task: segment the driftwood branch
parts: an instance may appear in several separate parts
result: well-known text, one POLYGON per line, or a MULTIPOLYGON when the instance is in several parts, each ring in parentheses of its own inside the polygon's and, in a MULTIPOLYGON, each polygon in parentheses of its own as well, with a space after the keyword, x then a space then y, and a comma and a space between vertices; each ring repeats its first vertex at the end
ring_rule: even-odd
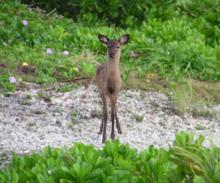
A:
POLYGON ((91 77, 87 77, 81 76, 79 77, 77 77, 69 79, 63 80, 59 80, 59 82, 75 82, 83 80, 91 80, 91 77))

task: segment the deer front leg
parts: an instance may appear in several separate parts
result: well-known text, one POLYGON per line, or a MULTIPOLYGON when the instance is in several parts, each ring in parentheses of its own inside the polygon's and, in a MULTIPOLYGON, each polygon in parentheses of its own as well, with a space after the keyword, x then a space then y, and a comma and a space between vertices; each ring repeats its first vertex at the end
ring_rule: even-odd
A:
POLYGON ((115 106, 112 106, 111 109, 111 117, 112 125, 111 138, 113 141, 115 138, 115 132, 114 127, 115 129, 114 125, 115 127, 115 118, 114 120, 115 116, 114 114, 115 112, 115 106))
POLYGON ((106 96, 104 95, 102 95, 103 105, 103 118, 102 122, 103 124, 101 124, 101 127, 100 129, 103 131, 103 136, 102 143, 105 143, 107 135, 106 133, 107 119, 108 118, 107 111, 107 105, 106 96), (103 125, 103 128, 102 126, 103 125))
POLYGON ((114 94, 113 95, 112 94, 110 98, 111 100, 111 118, 112 124, 111 139, 114 140, 115 138, 115 118, 116 120, 116 126, 118 130, 118 125, 120 129, 120 125, 117 124, 119 124, 116 113, 116 106, 117 100, 117 96, 118 95, 114 94))

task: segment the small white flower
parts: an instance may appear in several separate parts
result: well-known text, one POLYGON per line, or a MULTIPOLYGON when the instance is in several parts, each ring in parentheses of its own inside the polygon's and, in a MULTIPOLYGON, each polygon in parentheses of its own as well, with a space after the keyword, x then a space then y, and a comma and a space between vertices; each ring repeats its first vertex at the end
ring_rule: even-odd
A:
POLYGON ((5 46, 7 46, 9 45, 5 42, 3 42, 4 47, 5 46))
POLYGON ((16 78, 14 76, 10 76, 9 79, 9 80, 11 84, 15 84, 16 82, 16 78))
POLYGON ((22 20, 22 24, 25 26, 29 25, 28 24, 28 20, 22 20))
POLYGON ((135 51, 131 51, 129 54, 130 57, 133 58, 137 58, 138 56, 138 55, 135 51))
POLYGON ((47 48, 46 53, 50 55, 53 54, 53 50, 51 48, 47 48))
POLYGON ((63 50, 63 55, 66 56, 70 55, 69 54, 69 52, 65 50, 64 52, 63 50))

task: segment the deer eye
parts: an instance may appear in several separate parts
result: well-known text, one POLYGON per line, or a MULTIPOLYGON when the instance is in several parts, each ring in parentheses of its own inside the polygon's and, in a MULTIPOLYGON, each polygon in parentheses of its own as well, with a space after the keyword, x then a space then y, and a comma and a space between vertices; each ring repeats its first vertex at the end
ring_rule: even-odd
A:
POLYGON ((118 48, 119 48, 119 46, 115 47, 118 48))

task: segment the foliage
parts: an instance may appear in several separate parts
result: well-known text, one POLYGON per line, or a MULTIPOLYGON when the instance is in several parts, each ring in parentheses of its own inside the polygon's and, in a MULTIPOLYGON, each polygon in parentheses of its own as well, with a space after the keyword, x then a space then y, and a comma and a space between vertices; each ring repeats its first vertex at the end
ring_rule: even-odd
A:
MULTIPOLYGON (((30 8, 15 1, 3 1, 0 8, 0 64, 8 63, 5 70, 9 70, 12 75, 18 76, 27 81, 32 81, 40 83, 48 83, 58 81, 64 81, 73 78, 83 76, 94 77, 96 65, 105 60, 105 56, 106 48, 100 44, 96 35, 100 33, 105 34, 111 38, 117 38, 128 32, 131 36, 129 44, 123 47, 121 63, 122 77, 124 80, 128 79, 130 73, 137 72, 140 77, 144 77, 149 73, 155 73, 162 78, 182 82, 183 78, 189 76, 193 79, 206 80, 211 80, 215 81, 220 79, 220 63, 219 33, 218 20, 211 20, 207 13, 200 13, 196 13, 195 17, 185 16, 197 5, 184 1, 179 1, 173 4, 168 1, 152 1, 152 4, 146 4, 145 0, 138 3, 131 4, 126 1, 110 1, 106 4, 97 4, 97 7, 104 6, 106 10, 109 3, 125 3, 120 7, 133 6, 125 10, 128 14, 132 15, 131 11, 140 8, 140 13, 144 9, 148 9, 148 19, 135 24, 136 26, 129 26, 125 29, 113 26, 109 27, 103 22, 105 19, 105 14, 94 21, 90 22, 82 19, 81 14, 77 15, 81 17, 78 21, 65 18, 54 13, 50 14, 46 14, 43 10, 30 8), (22 72, 17 68, 24 63, 37 67, 35 71, 26 73, 22 72), (176 16, 170 12, 170 8, 176 11, 183 14, 176 16), (203 27, 209 24, 211 30, 217 32, 207 33, 208 30, 203 27), (165 8, 169 2, 169 8, 165 8)), ((80 3, 80 9, 86 17, 85 12, 92 7, 88 3, 95 3, 96 1, 70 1, 68 6, 57 1, 48 1, 47 7, 51 9, 50 3, 56 3, 56 6, 62 6, 71 7, 71 3, 79 9, 77 3, 80 3)), ((218 3, 213 0, 210 3, 210 12, 214 8, 214 13, 218 13, 218 3)), ((38 1, 36 5, 42 4, 44 1, 38 1)), ((1 83, 6 82, 2 78, 1 83)), ((201 8, 206 5, 201 4, 201 8)), ((198 12, 202 11, 198 7, 198 12)), ((117 7, 112 5, 111 8, 117 7)), ((93 12, 92 8, 89 12, 93 12)), ((8 77, 7 73, 4 77, 8 77)))
POLYGON ((1 75, 0 80, 0 92, 4 91, 15 91, 16 87, 15 84, 11 83, 10 84, 10 80, 9 78, 11 77, 9 72, 2 70, 0 70, 0 77, 1 75), (1 90, 2 88, 2 91, 1 90))
POLYGON ((75 144, 71 149, 53 149, 48 147, 41 153, 37 153, 27 156, 19 157, 15 155, 13 160, 10 166, 0 171, 0 179, 1 183, 15 182, 19 183, 28 182, 46 182, 50 183, 61 182, 65 183, 76 182, 103 182, 108 183, 112 182, 157 183, 174 183, 178 182, 201 183, 218 183, 220 175, 220 149, 216 147, 205 148, 202 144, 204 140, 203 135, 196 138, 191 134, 183 132, 179 132, 176 136, 173 146, 168 150, 162 149, 158 149, 153 146, 148 147, 147 149, 139 153, 128 145, 122 144, 118 141, 112 142, 107 142, 102 150, 96 149, 92 145, 75 144))
POLYGON ((219 16, 220 12, 220 0, 172 0, 161 1, 153 0, 149 1, 139 0, 135 1, 117 0, 97 0, 93 1, 89 0, 68 0, 62 3, 57 0, 56 1, 52 0, 47 1, 41 0, 24 0, 22 1, 31 4, 35 6, 39 6, 48 11, 50 11, 55 8, 60 14, 63 14, 73 18, 76 20, 85 22, 91 24, 98 22, 102 24, 113 24, 125 27, 129 26, 136 27, 144 22, 148 21, 155 18, 164 21, 170 20, 174 17, 178 17, 187 16, 194 24, 200 31, 206 35, 207 41, 210 45, 214 42, 220 43, 220 30, 219 26, 220 22, 219 16))

